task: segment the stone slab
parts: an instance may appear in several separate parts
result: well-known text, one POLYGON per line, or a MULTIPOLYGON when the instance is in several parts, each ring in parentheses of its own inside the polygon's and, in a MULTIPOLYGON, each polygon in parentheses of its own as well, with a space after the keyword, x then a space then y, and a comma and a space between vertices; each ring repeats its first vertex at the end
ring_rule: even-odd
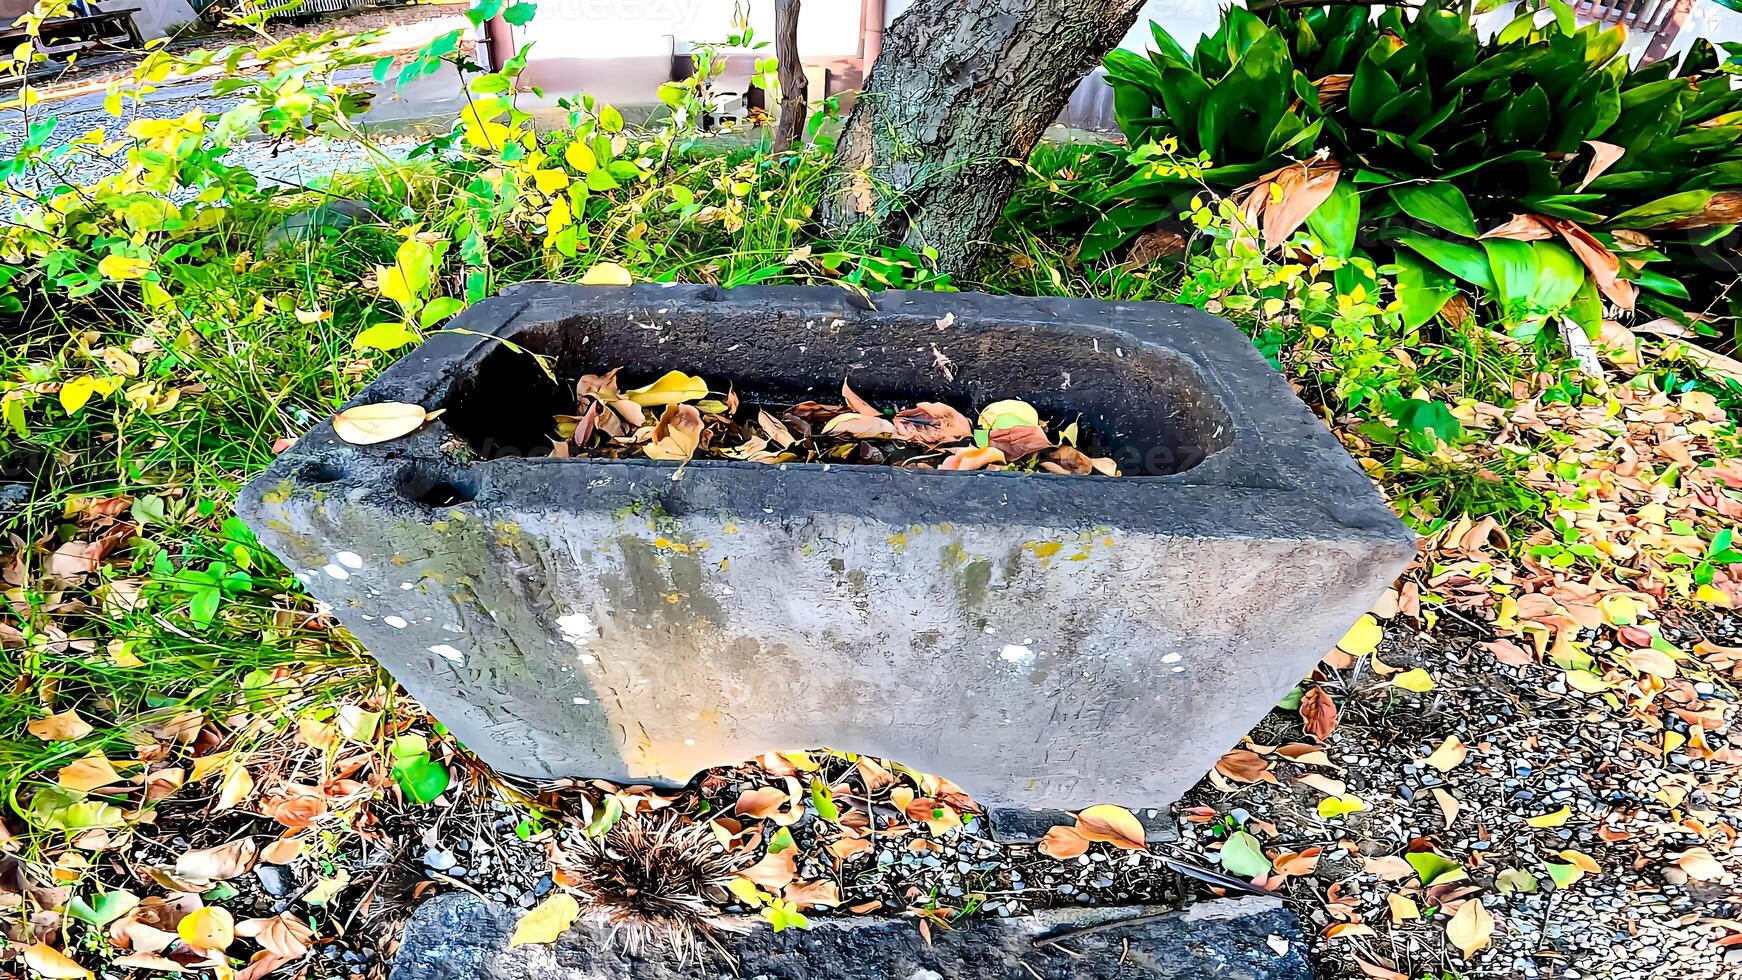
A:
POLYGON ((345 445, 321 422, 242 493, 238 509, 265 542, 420 701, 493 767, 533 777, 595 777, 676 787, 701 770, 778 750, 822 745, 881 756, 953 779, 984 805, 1067 812, 1102 802, 1165 810, 1307 673, 1413 556, 1414 541, 1344 450, 1236 329, 1189 307, 960 294, 881 293, 863 310, 834 288, 720 288, 642 284, 629 289, 536 285, 478 304, 384 373, 354 403, 402 401, 445 412, 414 435, 375 446, 345 445), (673 368, 695 372, 752 400, 837 399, 842 378, 885 407, 939 399, 972 411, 1001 398, 1026 398, 1048 419, 1080 421, 1086 444, 1121 461, 1123 478, 819 464, 549 458, 551 415, 573 409, 572 378, 618 366, 637 384, 673 368), (542 353, 559 384, 527 352, 542 353))
POLYGON ((815 917, 811 929, 774 932, 758 922, 744 934, 726 937, 738 970, 718 959, 680 964, 665 953, 626 957, 601 926, 580 925, 553 944, 507 948, 519 911, 455 892, 430 900, 416 910, 407 926, 389 980, 813 980, 1085 980, 1151 978, 1170 980, 1312 980, 1299 922, 1277 899, 1254 897, 1209 901, 1156 917, 1152 908, 1063 909, 1032 916, 976 921, 954 930, 934 928, 928 944, 912 919, 815 917), (1036 944, 1036 939, 1089 925, 1141 916, 1145 921, 1061 939, 1058 945, 1036 944))

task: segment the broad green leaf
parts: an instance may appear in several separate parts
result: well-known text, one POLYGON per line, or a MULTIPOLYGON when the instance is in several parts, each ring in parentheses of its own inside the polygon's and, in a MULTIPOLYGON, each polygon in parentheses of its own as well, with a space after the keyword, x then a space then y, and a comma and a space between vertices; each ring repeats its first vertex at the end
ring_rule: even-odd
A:
POLYGON ((1554 241, 1538 241, 1530 243, 1536 256, 1537 270, 1531 301, 1536 310, 1546 313, 1559 312, 1572 301, 1589 277, 1586 267, 1569 249, 1554 241))
POLYGON ((1272 866, 1255 837, 1243 830, 1232 833, 1219 852, 1220 863, 1229 874, 1244 878, 1251 878, 1270 873, 1272 866))
POLYGON ((1493 291, 1495 284, 1486 253, 1477 246, 1460 242, 1447 241, 1416 232, 1402 232, 1394 235, 1395 241, 1410 248, 1447 272, 1462 280, 1485 290, 1493 291))
POLYGON ((1431 885, 1453 872, 1462 872, 1462 865, 1431 851, 1420 851, 1406 854, 1405 859, 1416 872, 1423 886, 1431 885))
POLYGON ((392 767, 391 773, 409 799, 420 804, 430 804, 448 788, 451 778, 449 771, 444 765, 427 755, 402 759, 392 767))
POLYGON ((1387 189, 1391 197, 1405 216, 1427 222, 1442 229, 1467 238, 1476 238, 1478 233, 1470 205, 1462 192, 1455 186, 1443 180, 1424 183, 1402 184, 1387 189))
POLYGON ((1503 318, 1510 324, 1523 319, 1531 310, 1530 302, 1534 293, 1539 265, 1537 255, 1531 243, 1507 239, 1485 239, 1480 244, 1487 255, 1494 282, 1493 292, 1502 309, 1503 318))
POLYGON ((1672 194, 1623 212, 1611 219, 1610 226, 1627 229, 1641 229, 1692 217, 1703 213, 1718 192, 1710 189, 1699 189, 1672 194))
POLYGON ((1339 180, 1328 197, 1307 218, 1308 228, 1330 256, 1347 259, 1353 254, 1360 221, 1360 192, 1351 181, 1339 180))

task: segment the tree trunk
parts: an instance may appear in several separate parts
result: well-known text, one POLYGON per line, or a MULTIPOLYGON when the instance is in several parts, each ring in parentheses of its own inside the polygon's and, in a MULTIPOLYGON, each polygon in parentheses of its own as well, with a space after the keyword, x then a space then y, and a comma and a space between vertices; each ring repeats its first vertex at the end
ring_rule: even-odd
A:
POLYGON ((786 150, 802 138, 808 109, 808 82, 798 49, 798 23, 802 0, 775 0, 775 54, 778 61, 780 100, 772 148, 776 153, 786 150))
POLYGON ((1037 140, 1065 106, 1074 87, 1135 22, 1144 0, 917 0, 888 30, 880 55, 840 137, 832 181, 818 211, 822 226, 830 236, 936 249, 939 267, 951 273, 970 274, 1022 171, 1012 160, 1025 161, 1037 140))

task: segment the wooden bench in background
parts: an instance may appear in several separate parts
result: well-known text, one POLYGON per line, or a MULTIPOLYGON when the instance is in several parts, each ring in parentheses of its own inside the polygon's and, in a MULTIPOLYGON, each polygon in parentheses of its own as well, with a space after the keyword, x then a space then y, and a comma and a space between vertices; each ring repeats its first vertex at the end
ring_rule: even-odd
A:
POLYGON ((1574 13, 1579 17, 1598 22, 1624 25, 1630 32, 1637 31, 1649 34, 1652 38, 1643 54, 1643 63, 1653 63, 1665 57, 1691 12, 1694 0, 1578 0, 1573 5, 1574 13))
MULTIPOLYGON (((143 39, 133 17, 140 8, 128 8, 102 12, 93 5, 86 4, 89 13, 46 20, 41 24, 40 35, 43 53, 57 56, 99 47, 139 49, 143 47, 143 39)), ((23 28, 9 27, 0 31, 0 46, 9 49, 28 36, 23 28)))

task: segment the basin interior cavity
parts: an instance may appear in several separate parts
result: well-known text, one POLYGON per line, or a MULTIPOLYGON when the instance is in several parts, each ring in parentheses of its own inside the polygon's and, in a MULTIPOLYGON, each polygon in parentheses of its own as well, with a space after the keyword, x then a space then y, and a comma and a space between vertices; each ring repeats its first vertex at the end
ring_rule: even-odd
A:
POLYGON ((626 388, 648 383, 670 369, 699 375, 717 392, 731 386, 745 402, 784 407, 809 399, 839 404, 841 381, 886 411, 929 400, 947 403, 972 417, 986 404, 1011 397, 1028 401, 1053 427, 1078 422, 1080 446, 1092 454, 1112 456, 1127 477, 1164 476, 1188 470, 1232 442, 1233 424, 1196 365, 1173 349, 1139 342, 1119 330, 1067 331, 1027 322, 938 323, 934 318, 896 314, 753 313, 722 303, 718 312, 691 304, 686 309, 650 307, 612 315, 577 315, 504 332, 512 344, 492 344, 455 379, 443 421, 483 459, 549 455, 554 416, 575 411, 574 380, 621 366, 620 381, 626 388), (556 378, 543 371, 528 353, 543 356, 556 378))

